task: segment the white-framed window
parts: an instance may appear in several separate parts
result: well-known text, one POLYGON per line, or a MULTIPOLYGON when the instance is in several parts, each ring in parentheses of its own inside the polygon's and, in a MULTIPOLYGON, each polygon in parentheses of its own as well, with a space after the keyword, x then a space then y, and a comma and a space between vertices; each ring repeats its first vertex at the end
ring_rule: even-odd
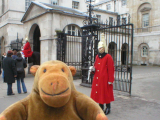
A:
POLYGON ((96 15, 97 19, 98 19, 98 23, 101 23, 101 15, 96 15))
POLYGON ((69 25, 68 28, 68 33, 69 35, 73 35, 74 37, 75 33, 75 26, 69 25))
POLYGON ((148 55, 148 47, 147 46, 143 46, 141 50, 141 56, 143 57, 147 57, 148 55))
POLYGON ((145 13, 147 14, 142 14, 142 27, 148 27, 149 25, 149 13, 145 13))
POLYGON ((67 35, 77 36, 81 36, 80 30, 77 26, 73 25, 68 25, 65 29, 65 33, 69 34, 67 35))
POLYGON ((125 6, 127 3, 127 1, 125 0, 120 1, 122 2, 122 6, 125 6))
POLYGON ((51 4, 56 5, 58 5, 58 0, 51 0, 51 4))
POLYGON ((27 10, 32 1, 33 0, 25 0, 25 12, 27 10))
POLYGON ((79 3, 80 2, 72 1, 72 8, 74 9, 78 9, 79 3))
POLYGON ((125 17, 123 17, 122 20, 122 24, 125 25, 126 23, 127 22, 125 17))
POLYGON ((106 6, 106 10, 111 10, 111 4, 107 4, 106 6))

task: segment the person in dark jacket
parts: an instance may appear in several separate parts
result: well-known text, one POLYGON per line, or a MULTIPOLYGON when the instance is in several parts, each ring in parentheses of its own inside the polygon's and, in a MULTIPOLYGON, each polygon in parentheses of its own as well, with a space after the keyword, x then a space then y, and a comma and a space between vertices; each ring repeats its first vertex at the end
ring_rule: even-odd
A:
POLYGON ((12 90, 12 83, 15 83, 15 77, 17 77, 17 73, 15 64, 15 60, 14 60, 10 57, 13 55, 12 51, 8 51, 7 53, 7 57, 3 59, 3 63, 4 77, 4 82, 7 83, 8 87, 7 91, 7 95, 14 95, 13 91, 12 90))
POLYGON ((21 89, 20 82, 21 82, 24 94, 25 93, 27 93, 27 90, 24 82, 25 74, 24 68, 28 67, 27 66, 26 62, 25 61, 22 57, 21 53, 19 51, 17 54, 17 58, 15 59, 16 61, 17 75, 17 90, 20 95, 21 93, 21 89))
POLYGON ((13 52, 12 58, 15 60, 17 57, 17 55, 18 49, 14 49, 12 50, 13 52))

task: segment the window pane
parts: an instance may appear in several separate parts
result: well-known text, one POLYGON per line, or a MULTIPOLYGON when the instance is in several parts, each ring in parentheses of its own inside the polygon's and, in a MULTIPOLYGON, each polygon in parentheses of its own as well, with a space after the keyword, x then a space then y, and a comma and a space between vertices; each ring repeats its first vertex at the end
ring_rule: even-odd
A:
POLYGON ((75 35, 75 31, 72 31, 72 35, 75 35))
POLYGON ((143 24, 142 23, 143 27, 145 27, 149 26, 149 13, 145 14, 143 14, 143 22, 142 20, 143 24))
POLYGON ((147 57, 148 55, 148 48, 145 46, 143 46, 142 49, 141 53, 142 51, 142 57, 147 57))
POLYGON ((72 4, 72 8, 74 9, 78 9, 79 2, 77 2, 73 1, 72 4))
POLYGON ((109 10, 111 9, 111 4, 109 4, 106 6, 108 11, 109 10))
POLYGON ((51 0, 51 4, 56 5, 58 5, 58 0, 51 0))
POLYGON ((75 26, 72 26, 72 30, 76 31, 75 30, 75 26))
POLYGON ((121 3, 122 1, 122 6, 126 5, 126 0, 122 0, 121 3))
POLYGON ((126 18, 122 18, 122 24, 126 24, 126 18))
POLYGON ((101 21, 101 15, 96 15, 98 19, 98 23, 102 22, 101 21))
POLYGON ((71 31, 68 31, 68 34, 71 35, 71 31))
POLYGON ((68 28, 68 30, 71 30, 71 25, 69 25, 68 28))

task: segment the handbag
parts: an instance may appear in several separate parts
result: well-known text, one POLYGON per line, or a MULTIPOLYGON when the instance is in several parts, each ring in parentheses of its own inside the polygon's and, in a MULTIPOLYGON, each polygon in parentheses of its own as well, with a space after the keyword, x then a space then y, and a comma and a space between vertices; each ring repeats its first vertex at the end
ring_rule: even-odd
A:
POLYGON ((24 69, 22 68, 17 68, 17 73, 23 73, 24 71, 24 69))
POLYGON ((18 62, 18 60, 16 64, 17 69, 17 73, 23 73, 24 72, 23 61, 18 62))

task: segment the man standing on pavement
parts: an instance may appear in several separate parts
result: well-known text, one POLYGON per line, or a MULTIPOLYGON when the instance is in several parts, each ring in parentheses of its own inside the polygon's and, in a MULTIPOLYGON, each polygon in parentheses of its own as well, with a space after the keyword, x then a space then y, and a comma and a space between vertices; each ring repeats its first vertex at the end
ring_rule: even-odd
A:
POLYGON ((4 82, 7 83, 8 87, 7 91, 7 95, 14 95, 13 91, 12 90, 12 83, 15 83, 15 77, 17 77, 17 73, 15 64, 15 60, 13 60, 11 56, 13 55, 12 51, 8 51, 7 53, 7 57, 3 59, 3 63, 4 77, 4 82))

